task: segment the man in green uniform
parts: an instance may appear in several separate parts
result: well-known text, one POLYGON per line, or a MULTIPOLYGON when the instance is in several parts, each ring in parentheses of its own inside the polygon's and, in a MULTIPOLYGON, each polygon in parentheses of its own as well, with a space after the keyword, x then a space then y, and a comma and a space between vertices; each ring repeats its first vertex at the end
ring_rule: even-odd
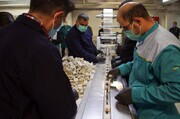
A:
POLYGON ((71 28, 70 24, 69 26, 67 20, 66 21, 65 19, 64 24, 61 28, 59 32, 57 32, 57 40, 59 40, 61 44, 61 49, 62 57, 66 56, 65 55, 65 51, 67 47, 67 45, 65 41, 65 38, 68 32, 71 28))
POLYGON ((134 50, 134 57, 133 61, 121 65, 114 69, 110 70, 109 74, 116 75, 120 74, 121 76, 129 75, 129 87, 124 89, 115 97, 120 104, 126 105, 133 104, 136 109, 139 119, 180 119, 180 116, 176 108, 175 103, 180 102, 180 43, 177 38, 173 36, 170 32, 159 25, 158 23, 154 22, 143 5, 139 3, 135 2, 129 2, 120 7, 119 12, 118 10, 117 20, 123 29, 126 36, 133 40, 137 41, 136 47, 134 50))

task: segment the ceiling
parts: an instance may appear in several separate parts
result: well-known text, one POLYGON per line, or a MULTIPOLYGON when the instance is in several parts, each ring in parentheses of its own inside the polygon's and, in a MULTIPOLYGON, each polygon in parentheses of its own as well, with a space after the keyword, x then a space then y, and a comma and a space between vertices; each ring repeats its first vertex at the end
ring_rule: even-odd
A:
MULTIPOLYGON (((73 0, 75 3, 76 9, 100 9, 107 8, 118 9, 118 6, 122 0, 73 0)), ((29 4, 30 0, 0 0, 0 5, 1 9, 3 7, 29 7, 29 4)), ((147 9, 159 9, 159 8, 162 4, 162 0, 134 0, 132 1, 143 3, 147 9)), ((179 4, 179 3, 180 0, 178 0, 178 2, 175 2, 179 4)), ((179 9, 179 6, 178 7, 179 9)))
MULTIPOLYGON (((114 8, 114 9, 118 8, 118 7, 122 0, 74 0, 76 5, 76 8, 92 8, 90 9, 103 8, 101 9, 106 8, 114 8)), ((161 0, 133 0, 133 1, 142 3, 147 7, 152 7, 154 10, 161 2, 161 0)))

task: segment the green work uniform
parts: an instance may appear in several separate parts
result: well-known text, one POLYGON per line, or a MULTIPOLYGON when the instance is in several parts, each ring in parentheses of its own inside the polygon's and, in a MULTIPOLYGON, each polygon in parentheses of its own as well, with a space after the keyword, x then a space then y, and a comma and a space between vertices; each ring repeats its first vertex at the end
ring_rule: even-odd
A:
POLYGON ((61 45, 62 56, 66 55, 65 54, 65 50, 67 47, 67 45, 65 41, 65 38, 68 32, 71 28, 71 26, 67 25, 63 25, 65 26, 62 26, 60 30, 57 34, 57 39, 60 41, 61 45))
POLYGON ((177 38, 168 31, 156 23, 151 29, 138 39, 138 42, 134 51, 134 61, 123 64, 118 67, 122 76, 125 75, 130 74, 129 81, 129 85, 132 89, 132 100, 137 112, 139 119, 180 119, 180 116, 176 108, 175 103, 180 102, 180 43, 177 38))

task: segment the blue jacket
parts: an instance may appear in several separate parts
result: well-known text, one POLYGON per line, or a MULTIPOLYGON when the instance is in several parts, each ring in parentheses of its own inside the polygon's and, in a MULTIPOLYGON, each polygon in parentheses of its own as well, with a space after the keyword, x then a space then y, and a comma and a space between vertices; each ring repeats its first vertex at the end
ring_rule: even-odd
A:
POLYGON ((88 28, 85 33, 80 32, 77 28, 75 24, 70 30, 67 35, 65 39, 69 51, 69 55, 71 55, 75 57, 79 57, 83 58, 88 61, 91 62, 97 63, 95 62, 97 62, 96 57, 97 53, 96 55, 96 50, 97 50, 92 41, 92 33, 89 27, 88 28))
POLYGON ((133 62, 128 62, 127 64, 123 64, 119 66, 120 71, 122 75, 130 74, 129 81, 129 85, 132 89, 132 99, 137 111, 139 119, 180 119, 180 116, 175 106, 175 103, 180 102, 180 47, 180 43, 177 38, 168 31, 156 23, 154 26, 139 39, 134 52, 134 58, 133 62))
POLYGON ((14 23, 5 28, 1 29, 0 34, 0 98, 0 118, 3 119, 71 119, 75 115, 76 111, 76 104, 72 90, 69 80, 65 74, 63 70, 61 58, 58 50, 53 46, 38 22, 27 17, 23 14, 18 17, 14 23))

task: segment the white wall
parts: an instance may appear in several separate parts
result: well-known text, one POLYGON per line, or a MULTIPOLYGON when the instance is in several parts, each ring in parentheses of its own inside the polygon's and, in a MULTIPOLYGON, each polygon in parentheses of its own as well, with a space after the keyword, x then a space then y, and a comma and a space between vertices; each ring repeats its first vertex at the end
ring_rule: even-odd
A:
MULTIPOLYGON (((90 19, 89 21, 89 25, 91 26, 93 30, 94 38, 96 38, 98 34, 99 26, 101 25, 102 19, 100 18, 96 18, 96 14, 97 15, 102 13, 102 10, 77 10, 73 11, 72 15, 73 19, 72 17, 72 22, 74 25, 77 17, 80 13, 84 13, 88 15, 90 19)), ((164 27, 166 26, 165 23, 166 13, 161 11, 159 12, 158 12, 155 10, 148 10, 149 13, 152 17, 155 13, 155 16, 158 16, 160 21, 159 23, 164 27)), ((116 19, 116 17, 113 22, 114 25, 119 25, 116 19)), ((120 32, 120 30, 118 27, 117 29, 113 29, 116 31, 120 32)), ((118 11, 116 10, 113 11, 115 15, 116 15, 118 11)))
POLYGON ((165 22, 166 20, 166 28, 168 29, 172 27, 172 23, 175 21, 177 21, 177 25, 180 29, 180 13, 174 12, 168 12, 166 15, 165 22))
POLYGON ((26 8, 2 8, 4 9, 0 8, 0 12, 11 12, 9 13, 13 14, 14 18, 18 18, 16 17, 23 13, 27 13, 28 11, 28 9, 26 8))
POLYGON ((148 10, 148 12, 150 15, 151 16, 155 16, 159 17, 159 24, 164 27, 165 27, 165 23, 166 13, 164 11, 152 10, 148 10))
MULTIPOLYGON (((94 36, 93 39, 97 39, 96 38, 98 34, 99 26, 101 25, 102 21, 102 19, 100 18, 96 18, 96 14, 97 15, 102 13, 102 10, 75 10, 67 16, 68 23, 71 25, 74 25, 77 17, 80 13, 84 13, 88 15, 90 19, 89 21, 89 25, 92 27, 94 36)), ((168 29, 172 26, 172 22, 175 20, 177 21, 178 25, 179 28, 180 26, 180 12, 174 11, 168 11, 158 10, 158 13, 157 10, 148 10, 149 13, 152 17, 154 14, 159 17, 160 23, 159 21, 160 25, 161 25, 167 29, 168 29)), ((28 12, 28 8, 0 8, 0 12, 3 11, 7 11, 13 14, 15 18, 19 15, 25 12, 28 12)), ((115 24, 113 25, 118 25, 118 24, 115 18, 113 22, 115 24)), ((114 14, 117 14, 117 10, 114 10, 114 14)), ((120 33, 120 29, 114 29, 115 31, 119 31, 120 33)))

